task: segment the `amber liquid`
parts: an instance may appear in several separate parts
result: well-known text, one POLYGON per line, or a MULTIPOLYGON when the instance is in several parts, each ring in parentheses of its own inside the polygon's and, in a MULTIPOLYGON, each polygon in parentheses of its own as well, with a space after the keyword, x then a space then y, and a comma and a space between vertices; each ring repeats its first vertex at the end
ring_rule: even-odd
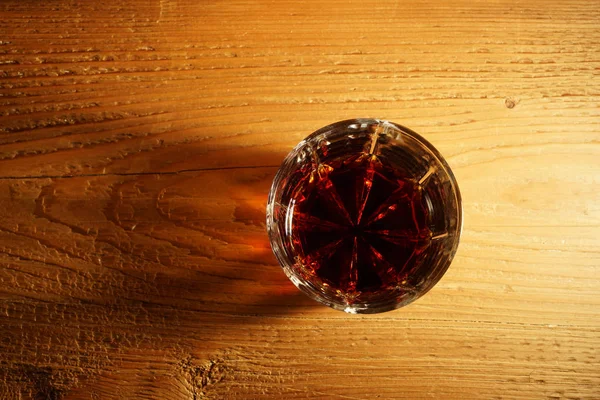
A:
POLYGON ((422 260, 431 241, 431 232, 427 226, 428 212, 418 183, 377 155, 361 153, 335 159, 311 169, 307 167, 298 171, 300 175, 293 190, 287 217, 291 228, 291 240, 300 272, 307 278, 318 281, 347 296, 397 289, 419 280, 419 275, 424 278, 431 272, 422 268, 422 260))

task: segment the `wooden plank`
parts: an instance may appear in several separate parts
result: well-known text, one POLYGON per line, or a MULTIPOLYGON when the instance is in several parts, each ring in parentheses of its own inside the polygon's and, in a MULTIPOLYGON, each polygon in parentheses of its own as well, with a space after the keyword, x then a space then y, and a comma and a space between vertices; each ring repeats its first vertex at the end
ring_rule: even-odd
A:
POLYGON ((186 399, 337 398, 344 399, 487 398, 600 398, 600 129, 600 9, 594 1, 501 1, 486 3, 425 1, 221 2, 183 0, 82 2, 65 0, 44 3, 10 0, 0 3, 0 399, 186 399), (444 154, 454 170, 463 195, 465 226, 457 257, 440 283, 426 296, 401 311, 369 316, 350 316, 319 305, 298 292, 283 274, 270 250, 265 230, 265 203, 270 184, 283 157, 302 137, 328 123, 358 116, 388 118, 420 132, 444 154))

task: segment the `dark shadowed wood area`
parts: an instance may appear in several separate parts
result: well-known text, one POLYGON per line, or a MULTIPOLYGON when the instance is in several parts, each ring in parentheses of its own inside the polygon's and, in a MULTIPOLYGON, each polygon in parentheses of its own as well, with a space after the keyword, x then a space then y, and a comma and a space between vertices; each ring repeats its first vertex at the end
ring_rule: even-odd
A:
POLYGON ((600 399, 600 3, 591 1, 368 1, 64 0, 2 0, 0 8, 0 399, 372 399, 600 399), (373 316, 352 316, 321 306, 299 293, 284 275, 270 249, 265 229, 265 204, 271 181, 285 154, 306 135, 331 122, 354 117, 384 117, 420 132, 446 156, 462 189, 465 223, 461 246, 447 274, 429 294, 404 309, 373 316))

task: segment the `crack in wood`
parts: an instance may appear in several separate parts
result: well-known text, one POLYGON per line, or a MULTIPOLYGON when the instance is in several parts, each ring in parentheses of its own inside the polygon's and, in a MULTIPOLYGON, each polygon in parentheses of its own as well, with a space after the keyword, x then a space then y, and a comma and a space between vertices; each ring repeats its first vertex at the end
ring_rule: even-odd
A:
POLYGON ((198 172, 213 171, 219 171, 243 169, 279 168, 279 165, 260 165, 256 166, 241 166, 219 167, 196 168, 173 171, 151 171, 129 172, 96 173, 73 175, 39 175, 17 176, 0 176, 0 180, 16 180, 39 179, 69 179, 78 178, 99 177, 122 176, 126 176, 163 175, 167 176, 198 172))

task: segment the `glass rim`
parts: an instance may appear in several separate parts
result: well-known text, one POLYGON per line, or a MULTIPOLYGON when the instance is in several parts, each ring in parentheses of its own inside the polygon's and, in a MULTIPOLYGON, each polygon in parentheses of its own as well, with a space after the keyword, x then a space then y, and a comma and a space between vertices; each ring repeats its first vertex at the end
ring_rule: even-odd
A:
POLYGON ((383 119, 365 118, 354 118, 339 121, 325 126, 313 132, 303 139, 287 154, 279 168, 270 189, 267 206, 267 229, 271 246, 276 257, 284 272, 295 286, 310 297, 332 308, 349 313, 357 313, 364 314, 385 312, 402 307, 416 300, 429 291, 441 279, 453 260, 458 248, 463 228, 463 210, 462 199, 459 187, 453 172, 445 159, 437 149, 425 138, 411 129, 397 123, 383 119), (309 281, 303 280, 294 267, 295 263, 290 261, 281 241, 282 236, 274 218, 274 204, 282 182, 290 166, 294 164, 295 152, 310 142, 323 135, 332 132, 336 129, 344 129, 348 135, 347 128, 354 124, 361 124, 384 126, 389 126, 412 139, 428 152, 434 159, 427 162, 431 165, 435 164, 437 168, 441 170, 450 184, 455 206, 456 225, 452 232, 454 237, 450 251, 445 257, 445 267, 440 275, 431 285, 416 296, 405 301, 401 301, 387 293, 385 301, 349 304, 341 299, 328 295, 322 288, 309 281))

